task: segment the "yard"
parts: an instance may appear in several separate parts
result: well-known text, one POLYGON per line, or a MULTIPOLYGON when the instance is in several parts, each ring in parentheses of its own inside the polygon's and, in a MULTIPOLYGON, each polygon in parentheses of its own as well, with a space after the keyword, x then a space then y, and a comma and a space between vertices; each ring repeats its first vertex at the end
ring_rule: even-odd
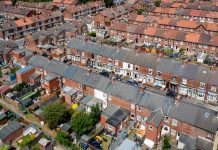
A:
POLYGON ((129 139, 133 141, 134 141, 134 135, 136 134, 137 130, 135 129, 130 129, 129 133, 127 137, 129 139))
POLYGON ((103 150, 107 150, 111 142, 112 138, 112 137, 105 135, 101 138, 103 139, 102 144, 102 146, 103 150), (105 139, 105 140, 104 141, 104 139, 105 139))
POLYGON ((20 99, 23 100, 28 98, 35 94, 35 92, 30 92, 26 94, 21 97, 20 99))

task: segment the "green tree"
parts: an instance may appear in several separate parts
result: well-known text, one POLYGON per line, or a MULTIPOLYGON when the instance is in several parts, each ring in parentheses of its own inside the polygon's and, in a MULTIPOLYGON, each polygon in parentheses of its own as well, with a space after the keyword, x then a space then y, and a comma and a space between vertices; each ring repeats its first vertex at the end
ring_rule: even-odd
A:
POLYGON ((72 150, 78 150, 80 149, 76 146, 78 145, 73 144, 70 139, 71 139, 70 135, 64 132, 58 132, 56 138, 59 143, 65 146, 70 148, 72 150))
POLYGON ((138 9, 137 11, 137 15, 142 15, 143 10, 142 9, 138 9))
POLYGON ((43 117, 46 123, 48 123, 48 124, 51 129, 55 129, 58 125, 65 122, 69 120, 70 116, 69 111, 68 113, 66 106, 59 102, 54 102, 56 103, 52 103, 46 106, 44 110, 44 114, 43 117))
POLYGON ((78 111, 80 112, 75 112, 72 117, 71 121, 72 129, 80 136, 85 133, 90 132, 93 127, 93 123, 91 118, 90 115, 83 111, 78 111))
POLYGON ((113 0, 104 0, 105 6, 108 8, 113 6, 113 0))
POLYGON ((17 2, 17 0, 11 0, 13 6, 15 6, 17 2))
POLYGON ((98 104, 96 105, 91 107, 90 117, 92 120, 93 125, 97 124, 99 122, 101 114, 101 111, 99 105, 98 104))
POLYGON ((12 90, 13 91, 21 91, 23 88, 27 86, 28 85, 24 82, 20 83, 14 86, 12 90))
POLYGON ((162 146, 163 150, 169 150, 171 148, 170 141, 170 137, 168 135, 164 135, 163 140, 163 148, 162 146))
POLYGON ((70 139, 70 138, 69 134, 68 134, 64 132, 58 132, 56 138, 59 143, 63 145, 68 147, 68 145, 69 147, 71 143, 69 139, 70 139))
POLYGON ((89 31, 88 36, 95 37, 96 37, 96 33, 94 32, 90 32, 89 31))
POLYGON ((10 150, 11 148, 12 147, 8 144, 1 144, 0 146, 0 150, 10 150))
POLYGON ((154 5, 157 7, 159 7, 161 3, 161 0, 155 0, 154 5))

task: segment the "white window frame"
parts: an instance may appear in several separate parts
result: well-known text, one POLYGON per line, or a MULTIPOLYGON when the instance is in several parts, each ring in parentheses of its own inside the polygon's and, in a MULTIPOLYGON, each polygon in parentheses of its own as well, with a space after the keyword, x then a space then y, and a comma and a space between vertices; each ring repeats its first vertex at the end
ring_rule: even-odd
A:
POLYGON ((172 119, 172 124, 173 126, 177 126, 177 122, 179 122, 175 119, 172 119))
POLYGON ((153 126, 151 125, 149 125, 149 130, 152 130, 153 132, 153 126))

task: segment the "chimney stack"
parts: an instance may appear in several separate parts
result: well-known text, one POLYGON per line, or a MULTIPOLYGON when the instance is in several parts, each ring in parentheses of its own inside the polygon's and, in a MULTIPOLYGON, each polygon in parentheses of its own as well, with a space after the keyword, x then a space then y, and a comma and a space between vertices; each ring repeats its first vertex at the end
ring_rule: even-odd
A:
POLYGON ((87 71, 87 75, 91 75, 89 74, 93 71, 92 70, 90 67, 87 71))
POLYGON ((143 85, 140 85, 139 88, 139 93, 143 93, 145 88, 143 85))
POLYGON ((116 77, 114 76, 112 76, 112 84, 114 84, 116 79, 116 77))
POLYGON ((210 66, 210 70, 213 71, 217 70, 216 69, 216 64, 212 64, 214 65, 210 66))

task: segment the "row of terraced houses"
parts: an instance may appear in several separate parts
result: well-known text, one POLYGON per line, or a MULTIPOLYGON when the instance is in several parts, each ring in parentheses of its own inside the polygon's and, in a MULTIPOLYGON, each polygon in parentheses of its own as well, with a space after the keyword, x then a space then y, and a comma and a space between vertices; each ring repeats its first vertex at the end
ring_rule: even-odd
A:
MULTIPOLYGON (((74 100, 71 94, 76 92, 83 93, 82 94, 86 100, 96 98, 101 105, 103 112, 101 118, 101 122, 107 130, 114 134, 116 134, 127 126, 130 120, 134 120, 140 122, 141 128, 145 133, 145 142, 148 146, 152 146, 160 141, 161 136, 168 133, 178 140, 181 135, 187 135, 195 138, 205 144, 195 144, 196 148, 206 148, 201 146, 206 144, 208 149, 213 149, 213 142, 215 141, 218 123, 218 113, 214 107, 210 106, 205 106, 200 104, 194 103, 186 98, 180 98, 175 100, 165 95, 155 92, 153 92, 142 87, 136 87, 119 81, 112 78, 108 78, 95 73, 90 70, 86 70, 69 64, 65 64, 42 56, 35 55, 29 60, 27 68, 22 75, 17 72, 17 78, 19 82, 25 81, 29 83, 35 74, 41 75, 41 84, 46 90, 48 94, 55 91, 61 91, 65 97, 65 102, 68 104, 73 104, 74 100), (110 116, 115 110, 116 114, 121 115, 119 119, 115 119, 112 123, 110 116)), ((98 52, 112 54, 110 48, 102 45, 98 52), (105 48, 108 51, 104 51, 105 48)), ((170 80, 176 84, 177 79, 183 79, 188 83, 196 83, 200 81, 195 81, 182 77, 181 77, 170 80)), ((113 56, 117 59, 126 53, 124 49, 119 51, 115 52, 113 56)), ((80 46, 89 50, 96 50, 89 47, 85 47, 79 42, 80 46)), ((131 68, 132 64, 122 62, 124 66, 125 64, 131 68)), ((107 58, 103 56, 99 58, 106 61, 107 58)), ((156 69, 151 71, 156 75, 156 69)), ((178 85, 181 86, 180 80, 178 80, 178 85)), ((164 60, 160 59, 163 65, 164 60)), ((214 73, 208 70, 208 73, 214 73)), ((84 53, 85 57, 88 53, 84 53)), ((201 72, 198 77, 203 74, 201 72)), ((139 67, 139 70, 144 69, 139 67)), ((148 74, 148 76, 153 77, 153 76, 148 74)), ((185 65, 184 68, 189 67, 185 65)), ((197 70, 201 70, 199 67, 197 70)))

